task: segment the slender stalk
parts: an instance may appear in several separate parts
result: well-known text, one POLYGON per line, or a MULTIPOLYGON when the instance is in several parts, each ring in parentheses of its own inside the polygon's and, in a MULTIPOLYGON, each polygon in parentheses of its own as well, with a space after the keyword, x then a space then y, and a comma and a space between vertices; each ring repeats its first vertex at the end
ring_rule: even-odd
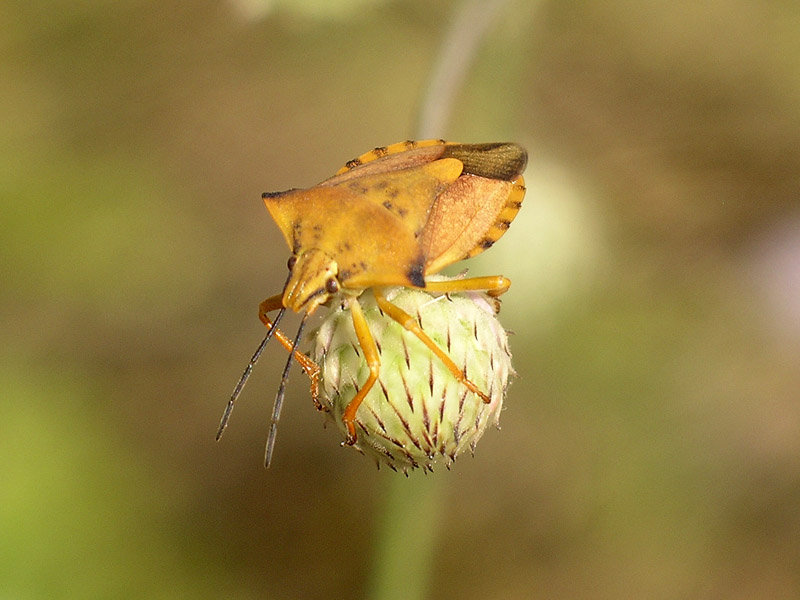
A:
POLYGON ((373 569, 367 595, 371 600, 420 600, 427 597, 435 559, 434 555, 439 532, 439 520, 443 511, 447 488, 442 473, 425 474, 415 471, 407 478, 395 473, 386 474, 382 500, 383 504, 379 519, 377 540, 373 554, 373 569))
MULTIPOLYGON (((435 553, 440 531, 439 523, 444 512, 448 478, 442 473, 425 474, 415 471, 407 478, 390 474, 386 477, 373 557, 373 566, 366 597, 372 600, 421 600, 427 597, 435 561, 435 553)), ((494 19, 508 0, 464 0, 457 8, 451 25, 444 39, 420 106, 416 131, 416 139, 443 137, 455 100, 478 51, 482 40, 494 19)))
POLYGON ((441 137, 450 118, 455 100, 459 95, 467 74, 477 55, 482 40, 497 16, 508 0, 464 0, 456 10, 454 18, 438 53, 418 112, 416 130, 417 139, 441 137))

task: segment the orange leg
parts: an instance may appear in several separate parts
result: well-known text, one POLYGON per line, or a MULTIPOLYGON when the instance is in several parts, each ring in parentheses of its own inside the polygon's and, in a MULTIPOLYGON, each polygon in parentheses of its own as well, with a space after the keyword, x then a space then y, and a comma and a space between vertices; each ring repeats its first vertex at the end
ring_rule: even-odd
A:
POLYGON ((378 349, 375 343, 360 305, 355 297, 348 302, 356 335, 364 354, 365 360, 370 371, 368 378, 345 408, 343 419, 348 431, 347 444, 352 446, 356 441, 355 420, 357 411, 360 405, 373 386, 378 377, 380 370, 380 359, 378 349))
MULTIPOLYGON (((299 351, 295 349, 294 357, 311 381, 311 393, 313 402, 318 410, 324 410, 323 406, 319 401, 319 374, 320 368, 311 358, 299 351)), ((268 329, 272 326, 272 322, 268 316, 269 312, 282 308, 282 293, 266 299, 259 304, 259 318, 268 329)), ((284 348, 288 351, 292 351, 293 340, 287 336, 278 328, 274 334, 284 348)))
MULTIPOLYGON (((417 320, 397 306, 388 301, 379 289, 374 288, 373 292, 378 305, 382 311, 413 334, 429 348, 442 362, 450 371, 455 379, 481 398, 484 403, 491 403, 491 398, 484 393, 472 382, 463 373, 444 350, 439 347, 421 328, 417 320)), ((458 281, 448 282, 441 283, 457 283, 458 281)), ((452 291, 464 291, 462 290, 448 290, 452 291)))
POLYGON ((508 290, 511 284, 510 280, 502 276, 489 276, 461 279, 456 279, 440 281, 426 281, 425 288, 417 288, 432 292, 455 293, 469 291, 484 291, 490 296, 495 297, 500 296, 508 290))

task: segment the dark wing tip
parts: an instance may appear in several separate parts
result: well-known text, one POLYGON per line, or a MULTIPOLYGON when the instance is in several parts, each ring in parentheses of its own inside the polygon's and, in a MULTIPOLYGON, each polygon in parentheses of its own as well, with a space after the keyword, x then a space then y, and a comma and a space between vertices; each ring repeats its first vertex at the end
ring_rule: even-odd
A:
POLYGON ((463 173, 494 179, 512 181, 521 175, 527 163, 527 151, 521 146, 514 143, 483 143, 481 144, 448 144, 445 148, 442 158, 451 157, 460 160, 464 166, 463 173))

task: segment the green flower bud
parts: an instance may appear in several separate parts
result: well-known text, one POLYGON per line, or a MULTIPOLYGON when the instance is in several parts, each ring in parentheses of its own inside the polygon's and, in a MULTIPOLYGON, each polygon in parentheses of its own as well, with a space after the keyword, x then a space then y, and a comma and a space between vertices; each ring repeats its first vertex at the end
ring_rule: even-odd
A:
MULTIPOLYGON (((413 334, 380 311, 372 294, 368 292, 358 298, 378 348, 381 362, 379 378, 360 406, 356 416, 356 449, 395 470, 407 471, 419 467, 430 470, 439 458, 448 467, 466 448, 473 452, 489 421, 497 424, 512 368, 506 333, 495 316, 500 302, 483 293, 473 292, 435 296, 421 290, 398 287, 385 290, 386 299, 417 319, 423 330, 492 401, 487 403, 457 380, 439 358, 413 334)), ((320 402, 346 438, 347 432, 342 416, 346 407, 367 379, 369 371, 355 333, 349 310, 340 307, 331 310, 313 336, 312 358, 320 365, 320 402)))

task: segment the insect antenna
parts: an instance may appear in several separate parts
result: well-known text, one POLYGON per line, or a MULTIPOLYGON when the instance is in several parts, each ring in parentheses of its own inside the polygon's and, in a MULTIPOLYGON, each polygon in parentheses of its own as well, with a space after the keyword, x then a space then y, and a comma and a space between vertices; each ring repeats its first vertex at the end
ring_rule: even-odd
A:
MULTIPOLYGON (((251 358, 248 364, 236 385, 229 401, 224 411, 216 436, 216 441, 219 441, 226 427, 236 401, 243 389, 255 365, 267 344, 277 330, 280 322, 285 312, 285 307, 282 307, 279 311, 269 330, 251 358)), ((291 278, 291 267, 290 272, 283 289, 285 289, 291 278)))
POLYGON ((267 333, 265 337, 259 345, 237 383, 233 391, 230 399, 224 411, 216 436, 216 440, 219 441, 226 427, 236 401, 243 389, 255 365, 266 346, 276 330, 285 312, 285 308, 281 308, 267 333))
POLYGON ((265 467, 269 468, 271 461, 274 448, 278 424, 282 408, 283 401, 285 394, 285 389, 296 348, 299 342, 309 314, 306 312, 301 321, 285 366, 276 398, 274 404, 268 436, 265 454, 265 467))

